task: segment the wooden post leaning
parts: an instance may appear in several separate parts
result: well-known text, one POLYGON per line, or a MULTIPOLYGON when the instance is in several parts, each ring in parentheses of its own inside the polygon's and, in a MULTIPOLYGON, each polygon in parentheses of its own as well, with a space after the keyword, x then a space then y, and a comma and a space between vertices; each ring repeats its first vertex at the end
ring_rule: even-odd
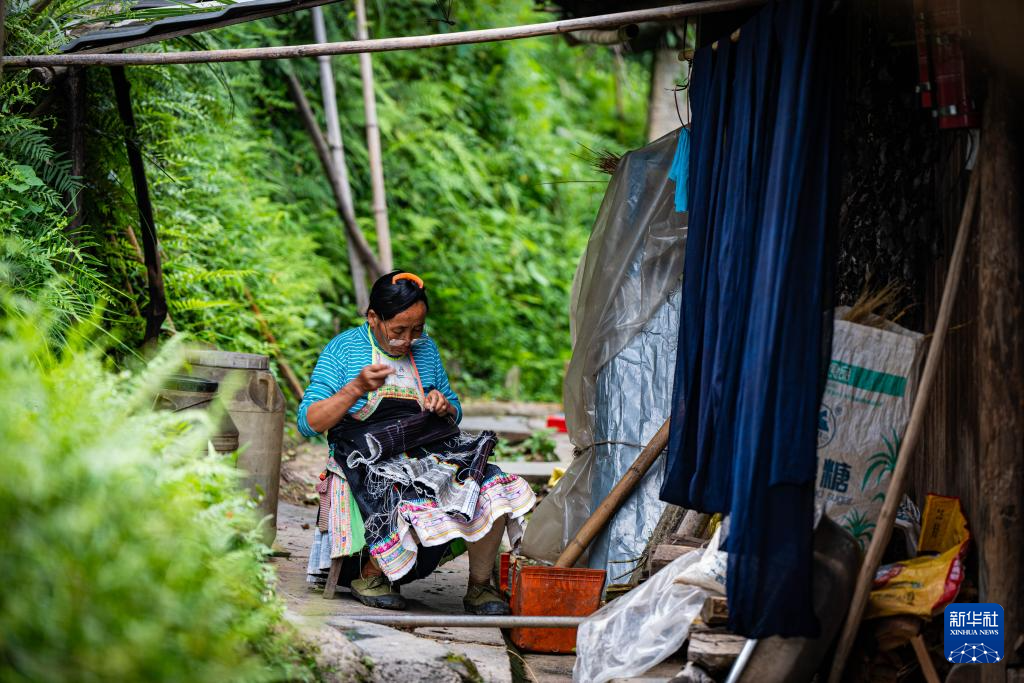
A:
POLYGON ((961 275, 969 230, 972 223, 979 192, 979 172, 973 171, 945 281, 943 293, 919 388, 899 452, 876 528, 858 576, 854 594, 838 644, 827 683, 840 683, 845 665, 853 646, 868 599, 875 573, 890 539, 894 522, 906 485, 910 461, 922 433, 928 402, 939 366, 939 360, 944 344, 961 275))
POLYGON ((559 557, 555 566, 563 568, 572 567, 604 527, 665 449, 668 441, 670 420, 666 420, 659 430, 641 452, 620 480, 586 521, 559 557))

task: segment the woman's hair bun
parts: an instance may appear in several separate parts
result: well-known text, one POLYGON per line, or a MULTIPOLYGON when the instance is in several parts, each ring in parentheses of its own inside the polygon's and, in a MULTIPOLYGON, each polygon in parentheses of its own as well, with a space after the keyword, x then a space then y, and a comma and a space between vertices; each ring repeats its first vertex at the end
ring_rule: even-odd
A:
POLYGON ((377 279, 373 284, 369 297, 369 307, 367 313, 372 310, 384 320, 389 320, 421 300, 429 310, 427 294, 420 278, 406 271, 394 270, 377 279))

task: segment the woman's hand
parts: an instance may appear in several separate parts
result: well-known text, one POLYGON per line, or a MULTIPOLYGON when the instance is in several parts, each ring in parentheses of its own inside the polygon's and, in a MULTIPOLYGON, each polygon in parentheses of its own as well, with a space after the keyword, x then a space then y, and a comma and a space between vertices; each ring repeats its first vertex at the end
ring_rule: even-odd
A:
POLYGON ((451 414, 455 412, 448 400, 440 391, 434 389, 429 392, 425 398, 424 408, 440 416, 451 414))
POLYGON ((357 377, 353 380, 354 388, 362 395, 378 389, 385 383, 387 377, 395 372, 394 368, 386 364, 371 364, 363 368, 357 377))

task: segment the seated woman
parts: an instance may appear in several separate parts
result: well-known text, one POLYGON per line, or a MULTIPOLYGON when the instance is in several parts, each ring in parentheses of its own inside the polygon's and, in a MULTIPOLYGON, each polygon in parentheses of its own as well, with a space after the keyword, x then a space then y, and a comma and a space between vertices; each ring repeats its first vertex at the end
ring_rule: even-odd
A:
POLYGON ((470 614, 508 614, 508 607, 489 581, 504 530, 514 545, 522 535, 521 519, 536 502, 529 484, 487 462, 497 440, 492 431, 474 435, 457 429, 462 416, 459 399, 451 388, 435 342, 423 332, 429 301, 421 278, 396 270, 378 279, 372 287, 366 323, 337 335, 322 351, 298 411, 298 427, 306 437, 327 431, 330 450, 325 471, 320 477, 321 504, 307 571, 311 582, 322 582, 334 558, 344 558, 339 583, 349 586, 355 598, 367 605, 387 609, 405 609, 399 585, 429 575, 441 562, 468 548, 470 571, 464 607, 470 614))

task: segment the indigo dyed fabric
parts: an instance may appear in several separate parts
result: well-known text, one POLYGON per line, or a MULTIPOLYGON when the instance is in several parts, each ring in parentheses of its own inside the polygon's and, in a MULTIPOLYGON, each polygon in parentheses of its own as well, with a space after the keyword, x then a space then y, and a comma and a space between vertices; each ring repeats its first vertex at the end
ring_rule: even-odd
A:
POLYGON ((690 84, 693 114, 689 192, 689 226, 671 428, 662 499, 684 507, 730 514, 728 590, 730 630, 751 637, 817 635, 818 625, 812 609, 811 578, 814 476, 816 472, 816 414, 819 401, 823 325, 828 325, 826 246, 832 215, 832 149, 835 19, 827 14, 830 4, 806 0, 788 0, 768 5, 743 26, 737 44, 722 39, 717 50, 706 47, 696 52, 690 84))

